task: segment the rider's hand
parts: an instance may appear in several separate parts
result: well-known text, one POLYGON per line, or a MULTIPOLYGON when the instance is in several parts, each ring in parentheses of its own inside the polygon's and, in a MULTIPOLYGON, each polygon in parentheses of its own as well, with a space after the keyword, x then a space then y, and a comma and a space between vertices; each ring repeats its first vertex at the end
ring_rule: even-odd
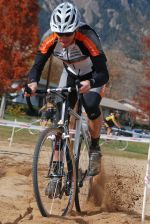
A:
MULTIPOLYGON (((34 95, 36 91, 38 86, 37 87, 37 82, 31 82, 33 83, 29 83, 28 86, 31 90, 32 92, 31 96, 32 95, 34 95)), ((24 95, 26 96, 30 96, 30 93, 29 95, 26 91, 24 95)))
POLYGON ((80 93, 88 93, 91 88, 90 81, 88 80, 84 80, 86 81, 81 81, 80 84, 82 85, 79 90, 80 93))

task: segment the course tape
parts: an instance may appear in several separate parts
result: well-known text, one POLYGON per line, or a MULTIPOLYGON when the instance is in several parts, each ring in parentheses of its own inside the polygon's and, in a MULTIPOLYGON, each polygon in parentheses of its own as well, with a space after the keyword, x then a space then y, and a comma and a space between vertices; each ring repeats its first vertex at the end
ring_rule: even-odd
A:
POLYGON ((114 136, 116 135, 109 136, 105 134, 101 134, 100 138, 101 137, 103 139, 117 140, 128 141, 135 142, 150 143, 150 139, 144 138, 129 137, 119 136, 114 136))
MULTIPOLYGON (((33 123, 29 123, 14 121, 4 120, 0 120, 0 126, 6 126, 19 128, 24 129, 30 129, 37 130, 41 131, 45 129, 45 127, 33 125, 33 123)), ((133 137, 117 136, 115 135, 109 136, 105 134, 101 134, 101 138, 104 139, 118 140, 127 141, 135 142, 150 143, 150 138, 141 138, 133 137)), ((72 131, 73 133, 73 130, 72 131)))
POLYGON ((32 129, 41 131, 45 129, 41 126, 32 125, 32 123, 19 122, 4 120, 0 120, 0 126, 14 127, 24 129, 32 129))

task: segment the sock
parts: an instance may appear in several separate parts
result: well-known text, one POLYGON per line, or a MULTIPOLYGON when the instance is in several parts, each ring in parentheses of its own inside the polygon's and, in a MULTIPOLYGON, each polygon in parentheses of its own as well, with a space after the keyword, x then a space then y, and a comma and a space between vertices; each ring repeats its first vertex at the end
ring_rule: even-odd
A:
POLYGON ((99 137, 94 139, 92 137, 91 141, 91 145, 94 147, 97 147, 95 146, 99 145, 99 140, 100 138, 99 137))

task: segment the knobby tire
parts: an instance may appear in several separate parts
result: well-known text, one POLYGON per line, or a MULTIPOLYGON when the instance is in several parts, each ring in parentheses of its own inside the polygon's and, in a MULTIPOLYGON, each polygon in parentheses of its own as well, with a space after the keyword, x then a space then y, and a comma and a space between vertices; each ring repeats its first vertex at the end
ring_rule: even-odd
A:
POLYGON ((75 163, 73 155, 73 150, 69 147, 71 147, 69 143, 68 143, 67 147, 69 148, 68 153, 70 161, 65 160, 64 169, 64 179, 65 179, 69 172, 67 166, 68 168, 68 163, 70 163, 72 167, 71 176, 71 185, 68 197, 64 192, 62 198, 55 198, 51 199, 46 195, 45 194, 45 189, 47 185, 49 182, 49 178, 44 177, 47 175, 49 167, 50 162, 50 160, 52 164, 53 156, 53 154, 52 143, 49 137, 49 136, 53 135, 57 135, 60 130, 61 129, 59 129, 48 128, 43 131, 42 131, 40 135, 37 143, 35 149, 33 157, 33 165, 32 170, 33 186, 34 192, 37 204, 42 216, 47 217, 53 215, 65 216, 69 214, 71 211, 73 207, 75 198, 76 186, 76 170, 75 163), (48 162, 48 164, 45 163, 48 162))

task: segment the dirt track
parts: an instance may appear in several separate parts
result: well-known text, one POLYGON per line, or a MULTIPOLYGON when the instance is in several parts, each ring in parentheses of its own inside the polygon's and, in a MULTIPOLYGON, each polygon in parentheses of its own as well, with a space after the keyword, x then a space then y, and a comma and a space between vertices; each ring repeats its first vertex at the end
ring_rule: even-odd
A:
MULTIPOLYGON (((104 224, 108 223, 115 224, 141 224, 141 214, 143 195, 143 180, 145 173, 146 165, 146 161, 142 160, 130 159, 118 157, 114 157, 103 156, 102 170, 101 175, 95 178, 91 193, 91 197, 90 200, 84 209, 84 213, 81 215, 77 214, 73 211, 72 215, 66 218, 42 218, 38 210, 34 198, 32 189, 31 168, 33 149, 20 145, 13 145, 10 149, 7 142, 1 142, 0 151, 0 224, 17 224, 21 223, 26 224, 58 224, 62 223, 71 224, 104 224)), ((146 215, 149 216, 145 223, 150 223, 150 197, 149 198, 146 215)))

